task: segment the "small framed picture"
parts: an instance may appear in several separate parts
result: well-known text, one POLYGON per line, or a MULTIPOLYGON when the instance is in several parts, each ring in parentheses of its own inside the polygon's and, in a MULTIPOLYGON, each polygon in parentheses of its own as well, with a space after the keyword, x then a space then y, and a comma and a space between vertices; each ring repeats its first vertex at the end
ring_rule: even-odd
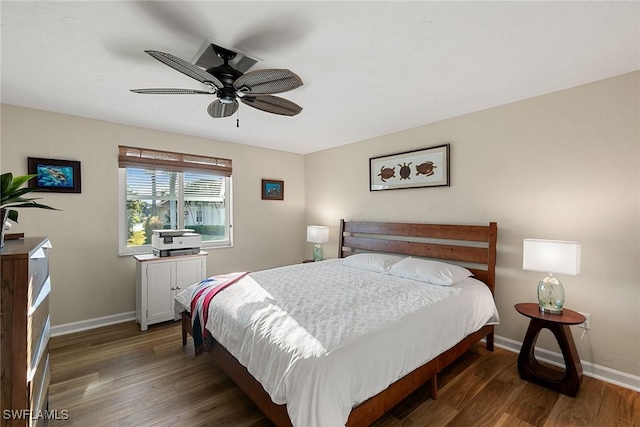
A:
POLYGON ((38 158, 28 157, 28 173, 37 176, 29 181, 29 187, 45 190, 49 192, 76 193, 81 193, 81 182, 80 161, 38 158))
POLYGON ((262 192, 262 200, 284 200, 284 181, 276 180, 262 179, 262 186, 261 184, 262 192))

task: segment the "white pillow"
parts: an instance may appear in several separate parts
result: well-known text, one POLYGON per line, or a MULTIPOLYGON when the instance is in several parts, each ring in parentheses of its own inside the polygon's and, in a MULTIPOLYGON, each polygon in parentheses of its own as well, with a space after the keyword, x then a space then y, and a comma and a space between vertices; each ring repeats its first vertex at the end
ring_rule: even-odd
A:
POLYGON ((402 257, 390 255, 373 253, 358 253, 342 259, 342 265, 346 266, 370 271, 383 273, 388 271, 391 266, 403 259, 402 257))
POLYGON ((472 276, 471 272, 463 267, 436 261, 408 257, 394 264, 387 273, 391 275, 408 279, 444 286, 450 286, 461 281, 466 278, 472 276))

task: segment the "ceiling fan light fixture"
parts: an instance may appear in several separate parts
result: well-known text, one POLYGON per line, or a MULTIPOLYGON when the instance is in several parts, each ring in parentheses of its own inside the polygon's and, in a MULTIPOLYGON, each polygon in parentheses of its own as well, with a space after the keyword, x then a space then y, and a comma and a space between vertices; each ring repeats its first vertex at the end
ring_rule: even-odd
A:
POLYGON ((207 111, 210 116, 214 118, 221 118, 228 117, 232 115, 237 111, 238 107, 237 100, 230 103, 222 103, 219 99, 214 101, 208 106, 207 111))

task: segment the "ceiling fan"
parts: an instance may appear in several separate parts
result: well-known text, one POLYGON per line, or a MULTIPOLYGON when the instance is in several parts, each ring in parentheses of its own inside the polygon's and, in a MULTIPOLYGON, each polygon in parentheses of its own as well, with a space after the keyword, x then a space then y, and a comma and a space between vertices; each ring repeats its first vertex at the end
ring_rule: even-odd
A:
POLYGON ((252 71, 244 73, 233 68, 228 62, 236 57, 236 52, 212 44, 215 53, 222 60, 223 64, 205 70, 189 62, 170 54, 151 50, 144 51, 149 55, 168 66, 208 86, 210 91, 188 89, 166 88, 132 89, 131 92, 146 94, 193 94, 216 95, 218 99, 214 100, 207 108, 208 114, 214 118, 222 118, 232 116, 238 109, 238 99, 246 105, 270 113, 287 116, 294 116, 302 112, 302 107, 286 99, 272 95, 301 87, 303 83, 299 76, 287 69, 267 69, 252 71))

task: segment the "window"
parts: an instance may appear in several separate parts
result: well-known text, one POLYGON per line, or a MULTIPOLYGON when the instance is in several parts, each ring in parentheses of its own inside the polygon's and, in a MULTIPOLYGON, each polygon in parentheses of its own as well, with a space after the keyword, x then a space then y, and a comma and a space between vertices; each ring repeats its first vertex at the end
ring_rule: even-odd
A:
POLYGON ((192 229, 201 235, 203 247, 232 246, 231 207, 231 160, 162 151, 119 146, 120 216, 120 254, 148 253, 151 249, 152 229, 192 229))

